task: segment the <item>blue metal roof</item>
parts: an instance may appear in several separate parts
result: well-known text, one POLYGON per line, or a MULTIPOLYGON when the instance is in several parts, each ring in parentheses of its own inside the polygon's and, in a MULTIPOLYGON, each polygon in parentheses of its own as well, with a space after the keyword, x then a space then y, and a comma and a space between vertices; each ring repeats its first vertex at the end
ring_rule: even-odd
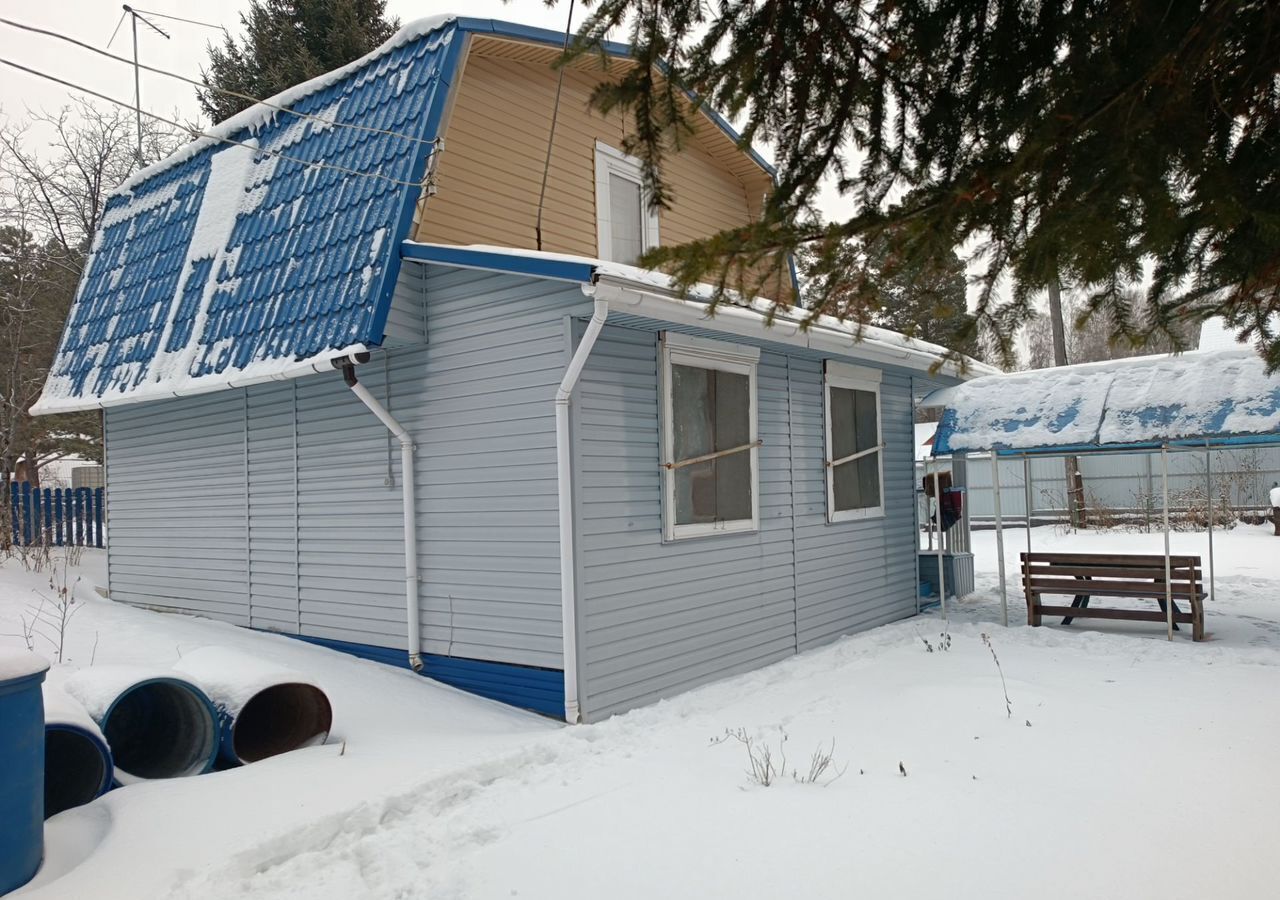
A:
POLYGON ((338 127, 270 110, 227 136, 229 140, 256 145, 257 150, 218 141, 197 142, 177 164, 165 163, 131 189, 110 197, 38 412, 53 412, 227 386, 221 374, 233 372, 246 382, 284 371, 289 365, 349 346, 380 343, 399 265, 398 242, 410 226, 431 143, 404 137, 435 138, 461 50, 454 21, 399 44, 298 98, 290 108, 331 120, 397 134, 338 127), (359 177, 311 162, 384 176, 359 177))
POLYGON ((1280 373, 1268 375, 1264 360, 1250 349, 1146 357, 989 376, 935 392, 924 399, 924 406, 945 407, 932 448, 935 455, 992 450, 1001 455, 1066 454, 1153 449, 1163 446, 1220 447, 1280 444, 1280 373))
MULTIPOLYGON (((340 127, 257 106, 217 127, 218 140, 204 138, 132 179, 108 200, 44 393, 33 411, 49 413, 202 392, 300 373, 301 368, 357 347, 381 344, 400 266, 400 242, 409 233, 427 164, 461 60, 464 32, 490 34, 560 46, 562 34, 489 20, 443 17, 414 24, 370 57, 272 98, 276 105, 359 128, 340 127)), ((735 142, 739 138, 723 119, 711 116, 735 142)), ((627 53, 624 45, 609 45, 606 52, 627 53)))

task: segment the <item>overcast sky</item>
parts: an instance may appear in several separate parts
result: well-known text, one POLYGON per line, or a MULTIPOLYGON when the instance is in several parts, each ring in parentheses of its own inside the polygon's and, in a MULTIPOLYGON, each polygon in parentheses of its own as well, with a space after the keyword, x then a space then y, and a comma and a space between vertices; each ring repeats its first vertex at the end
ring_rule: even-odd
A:
MULTIPOLYGON (((0 56, 85 86, 132 105, 134 92, 132 67, 52 38, 35 35, 0 24, 0 56)), ((104 50, 122 14, 122 4, 111 0, 0 0, 3 17, 67 35, 104 50)), ((143 63, 198 79, 208 40, 221 40, 221 31, 156 16, 153 20, 171 36, 168 40, 139 23, 139 57, 143 63)), ((468 0, 464 3, 435 0, 389 0, 388 12, 404 21, 464 9, 468 16, 505 18, 533 25, 563 28, 567 7, 548 10, 540 0, 468 0)), ((54 110, 68 102, 69 91, 64 87, 0 66, 0 108, 9 119, 22 119, 26 107, 54 110)), ((247 6, 247 0, 204 0, 198 3, 174 0, 142 0, 133 7, 221 25, 239 36, 239 12, 247 6)), ((199 113, 193 87, 175 79, 142 71, 142 107, 166 115, 177 109, 190 119, 199 113)), ((132 57, 132 39, 126 19, 109 50, 124 57, 132 57)))

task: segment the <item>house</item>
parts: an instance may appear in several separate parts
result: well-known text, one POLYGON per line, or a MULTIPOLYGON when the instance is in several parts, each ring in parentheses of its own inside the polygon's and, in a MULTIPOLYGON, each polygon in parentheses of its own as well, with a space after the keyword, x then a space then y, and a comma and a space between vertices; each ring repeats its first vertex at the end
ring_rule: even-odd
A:
MULTIPOLYGON (((750 221, 771 184, 771 170, 715 114, 700 112, 696 134, 665 162, 676 198, 662 213, 649 212, 635 161, 623 154, 624 120, 587 111, 587 94, 604 75, 597 57, 565 69, 538 249, 534 229, 563 35, 498 22, 446 17, 412 24, 372 55, 248 110, 124 185, 110 199, 39 410, 105 409, 110 595, 119 602, 188 611, 397 663, 471 691, 577 721, 593 721, 713 679, 755 668, 848 633, 916 613, 912 399, 958 378, 952 366, 930 376, 941 348, 824 319, 808 330, 786 313, 769 326, 763 300, 708 311, 704 295, 677 296, 665 276, 629 265, 642 249, 750 221)), ((607 47, 613 66, 626 66, 625 47, 607 47)))

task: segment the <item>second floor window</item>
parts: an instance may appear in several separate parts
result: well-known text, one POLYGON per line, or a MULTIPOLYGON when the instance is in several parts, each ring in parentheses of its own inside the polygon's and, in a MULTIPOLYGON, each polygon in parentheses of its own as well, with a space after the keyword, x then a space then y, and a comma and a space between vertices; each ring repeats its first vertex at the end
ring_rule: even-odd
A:
POLYGON ((598 247, 599 258, 630 265, 635 264, 643 252, 658 245, 658 211, 649 209, 647 194, 644 190, 640 161, 598 141, 596 147, 596 195, 598 247))

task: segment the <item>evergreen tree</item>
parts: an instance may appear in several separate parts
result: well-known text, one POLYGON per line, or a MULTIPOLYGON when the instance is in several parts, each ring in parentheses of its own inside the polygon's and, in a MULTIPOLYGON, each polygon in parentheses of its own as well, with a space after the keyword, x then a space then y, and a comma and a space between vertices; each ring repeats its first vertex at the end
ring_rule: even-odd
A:
POLYGON ((228 35, 220 46, 209 45, 209 67, 201 72, 205 87, 196 91, 202 110, 215 121, 221 121, 250 106, 252 102, 223 92, 229 91, 263 100, 285 89, 358 59, 388 39, 398 29, 398 20, 385 18, 386 0, 251 0, 249 10, 239 16, 245 33, 240 43, 228 35))
MULTIPOLYGON (((902 267, 962 248, 984 266, 975 314, 1010 359, 1013 335, 1035 313, 1031 301, 1055 276, 1085 293, 1088 313, 1106 313, 1114 338, 1136 344, 1157 333, 1179 342, 1177 324, 1220 314, 1280 368, 1280 337, 1266 321, 1280 306, 1280 180, 1275 175, 1280 143, 1280 4, 1270 0, 936 0, 907 3, 883 0, 600 0, 578 34, 571 53, 589 53, 611 30, 628 35, 640 64, 595 91, 596 107, 629 111, 635 127, 625 149, 643 158, 654 202, 670 200, 659 169, 663 154, 688 136, 693 114, 685 88, 742 122, 744 138, 770 141, 780 164, 777 188, 757 222, 702 240, 652 251, 643 262, 669 267, 683 284, 712 280, 735 261, 765 259, 810 244, 827 288, 849 283, 845 243, 871 244, 892 232, 902 267), (832 223, 819 222, 812 203, 828 179, 857 204, 851 217, 832 223), (1144 305, 1136 310, 1125 288, 1142 284, 1144 305)), ((837 295, 818 294, 818 307, 829 312, 837 295)))
POLYGON ((803 295, 827 296, 827 309, 845 319, 886 328, 973 357, 983 357, 976 320, 967 310, 965 273, 961 261, 952 253, 911 261, 909 265, 898 265, 893 247, 885 240, 880 240, 863 249, 853 244, 845 244, 837 266, 824 269, 816 255, 805 247, 798 256, 801 278, 806 287, 803 295))

